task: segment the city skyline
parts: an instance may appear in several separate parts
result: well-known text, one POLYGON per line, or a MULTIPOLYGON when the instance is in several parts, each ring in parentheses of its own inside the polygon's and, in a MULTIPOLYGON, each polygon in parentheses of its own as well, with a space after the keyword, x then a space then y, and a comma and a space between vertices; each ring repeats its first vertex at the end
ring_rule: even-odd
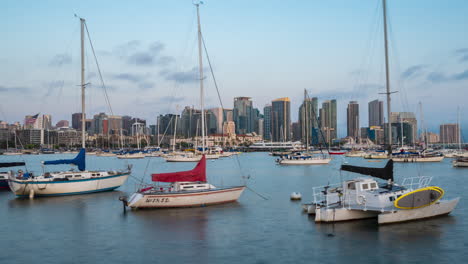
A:
MULTIPOLYGON (((22 121, 25 115, 40 113, 50 114, 58 120, 68 120, 71 113, 79 112, 78 83, 79 70, 78 47, 78 20, 73 17, 74 13, 87 19, 90 32, 110 95, 114 115, 129 115, 144 118, 152 125, 160 114, 180 113, 181 107, 188 105, 197 107, 199 101, 197 92, 194 10, 191 2, 141 2, 135 5, 102 1, 98 3, 84 1, 79 4, 55 2, 22 2, 10 1, 1 11, 9 26, 0 28, 5 37, 4 48, 8 51, 0 55, 2 65, 0 91, 4 99, 0 119, 10 122, 22 121), (104 12, 110 4, 113 12, 104 12)), ((232 98, 242 96, 253 97, 253 107, 261 109, 275 98, 291 97, 292 121, 296 121, 304 87, 308 89, 311 97, 318 97, 320 102, 337 98, 338 137, 346 135, 346 106, 349 101, 357 101, 360 106, 361 128, 367 125, 367 103, 372 100, 383 100, 383 58, 380 1, 350 1, 335 3, 306 2, 285 6, 282 1, 264 2, 238 2, 232 3, 207 1, 201 8, 202 29, 221 91, 224 107, 233 109, 232 98)), ((392 112, 415 112, 419 117, 417 102, 422 101, 426 127, 431 131, 437 131, 441 122, 456 122, 456 106, 463 106, 468 78, 468 47, 463 28, 467 20, 468 3, 454 0, 449 4, 436 1, 393 1, 388 3, 390 27, 390 64, 392 89, 400 92, 393 96, 392 112)), ((88 116, 102 112, 110 114, 105 104, 90 51, 87 46, 87 77, 91 84, 88 90, 88 116)), ((207 108, 219 107, 211 78, 207 76, 207 108)), ((462 115, 461 126, 466 128, 468 119, 462 115)))

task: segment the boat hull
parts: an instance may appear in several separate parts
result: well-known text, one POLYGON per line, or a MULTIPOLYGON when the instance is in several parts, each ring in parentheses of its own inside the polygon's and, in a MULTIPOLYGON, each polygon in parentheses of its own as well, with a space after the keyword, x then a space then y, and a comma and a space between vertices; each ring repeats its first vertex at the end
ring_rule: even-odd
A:
POLYGON ((459 201, 459 198, 449 200, 442 200, 431 205, 422 208, 407 210, 398 210, 393 212, 389 212, 383 213, 378 215, 378 224, 387 224, 394 223, 403 222, 422 219, 434 217, 448 214, 455 208, 459 201))
POLYGON ((35 197, 36 196, 53 196, 74 195, 98 192, 111 191, 123 185, 127 179, 129 175, 128 173, 122 174, 95 179, 74 180, 68 181, 25 181, 10 179, 9 184, 10 188, 14 194, 20 197, 29 196, 32 190, 35 197))
POLYGON ((239 186, 235 187, 201 191, 202 192, 191 192, 185 193, 179 192, 169 193, 171 192, 161 193, 155 193, 147 194, 138 192, 133 194, 128 201, 128 206, 132 208, 166 208, 189 207, 194 207, 233 202, 237 200, 245 189, 245 186, 239 186))
POLYGON ((331 160, 332 159, 313 159, 297 160, 293 160, 283 159, 285 160, 280 160, 279 163, 281 165, 314 165, 329 164, 331 160))
POLYGON ((455 160, 454 162, 453 160, 453 166, 456 167, 468 167, 468 162, 460 161, 455 160))
POLYGON ((395 162, 439 162, 443 160, 444 158, 444 156, 439 156, 435 157, 413 157, 397 158, 393 158, 391 159, 395 162))
MULTIPOLYGON (((315 222, 334 222, 354 220, 372 218, 378 217, 379 212, 373 211, 369 211, 357 210, 349 209, 345 207, 341 207, 331 208, 324 207, 320 208, 315 208, 315 222)), ((310 207, 309 209, 308 214, 313 214, 313 212, 310 212, 310 207)))

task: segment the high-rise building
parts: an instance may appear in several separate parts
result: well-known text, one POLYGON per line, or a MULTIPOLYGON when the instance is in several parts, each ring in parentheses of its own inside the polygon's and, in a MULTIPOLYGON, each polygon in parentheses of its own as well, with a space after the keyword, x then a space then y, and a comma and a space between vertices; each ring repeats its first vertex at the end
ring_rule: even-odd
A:
POLYGON ((357 139, 359 135, 359 127, 360 129, 359 122, 359 104, 355 101, 350 101, 347 108, 347 136, 352 138, 357 139))
POLYGON ((108 118, 109 132, 109 134, 120 135, 120 133, 122 129, 123 126, 121 125, 123 124, 122 120, 122 116, 110 116, 109 114, 108 118))
POLYGON ((73 113, 72 116, 72 128, 78 130, 82 129, 81 128, 82 113, 73 113))
MULTIPOLYGON (((411 128, 411 137, 407 137, 412 139, 410 141, 408 144, 413 144, 418 137, 417 136, 417 120, 415 117, 414 113, 410 112, 391 112, 390 115, 390 122, 392 123, 392 127, 394 127, 393 123, 394 124, 399 123, 406 123, 410 124, 411 128)), ((405 130, 405 126, 403 124, 403 134, 406 134, 405 130)), ((402 134, 400 130, 396 132, 400 135, 402 134)), ((401 130, 401 124, 400 126, 396 126, 397 128, 401 130)), ((401 139, 400 137, 400 141, 401 143, 401 139)))
POLYGON ((131 135, 132 127, 132 117, 130 116, 122 116, 122 134, 127 136, 131 135))
POLYGON ((223 108, 213 108, 208 110, 212 113, 215 120, 216 126, 216 134, 221 134, 222 132, 222 126, 225 119, 224 114, 223 108))
MULTIPOLYGON (((158 119, 158 123, 159 135, 165 135, 165 137, 172 137, 174 133, 174 129, 176 129, 177 130, 176 135, 180 135, 182 130, 181 129, 181 120, 180 115, 171 114, 167 114, 165 115, 159 115, 158 119)), ((156 130, 156 134, 158 133, 156 130)))
POLYGON ((263 138, 264 136, 264 118, 259 118, 258 121, 258 132, 257 134, 263 138))
MULTIPOLYGON (((328 100, 322 103, 322 107, 319 112, 320 127, 327 144, 331 145, 333 139, 337 139, 337 103, 335 99, 331 100, 328 100)), ((324 142, 323 141, 322 137, 319 137, 320 142, 324 142)))
POLYGON ((299 108, 299 122, 300 138, 303 143, 307 141, 309 145, 318 143, 318 134, 317 136, 318 128, 318 115, 317 117, 318 109, 318 101, 316 97, 312 98, 306 98, 303 102, 299 108))
POLYGON ((201 132, 200 126, 201 128, 201 110, 195 109, 192 107, 186 106, 182 112, 181 117, 181 124, 182 134, 185 138, 189 138, 194 137, 197 135, 201 135, 200 130, 201 132))
POLYGON ((225 121, 230 122, 228 121, 233 121, 233 109, 224 109, 223 112, 224 110, 224 115, 225 121))
POLYGON ((251 98, 249 97, 236 97, 234 99, 233 118, 236 125, 236 134, 244 134, 253 132, 254 130, 253 110, 251 98))
POLYGON ((271 140, 271 114, 272 106, 270 105, 266 105, 263 110, 264 114, 264 118, 263 127, 264 125, 263 131, 264 139, 267 140, 271 140))
POLYGON ((300 141, 301 139, 301 128, 299 122, 293 122, 291 126, 292 136, 292 140, 295 141, 300 141))
POLYGON ((49 130, 53 129, 52 128, 52 116, 50 115, 43 115, 42 122, 42 129, 49 130))
POLYGON ((459 139, 459 128, 458 124, 443 124, 441 125, 440 126, 440 143, 447 144, 453 144, 458 143, 459 139))
POLYGON ((290 99, 287 97, 283 98, 280 98, 272 101, 271 121, 272 127, 272 140, 277 142, 282 141, 289 141, 291 138, 291 126, 290 99))
POLYGON ((369 123, 369 127, 376 126, 378 126, 383 127, 384 119, 384 114, 383 101, 375 100, 370 102, 369 101, 368 107, 369 123))

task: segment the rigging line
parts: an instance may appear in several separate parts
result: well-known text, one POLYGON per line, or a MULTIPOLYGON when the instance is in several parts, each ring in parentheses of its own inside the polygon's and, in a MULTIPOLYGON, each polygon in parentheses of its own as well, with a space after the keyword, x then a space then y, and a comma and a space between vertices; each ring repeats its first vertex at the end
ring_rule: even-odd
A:
POLYGON ((110 102, 106 87, 103 79, 101 71, 94 48, 87 25, 86 21, 85 23, 84 23, 88 38, 92 51, 95 61, 102 86, 104 91, 105 97, 106 102, 109 108, 111 114, 114 115, 110 102))
POLYGON ((245 187, 247 187, 245 188, 249 190, 260 197, 265 200, 269 200, 268 198, 260 194, 252 189, 246 185, 245 187))

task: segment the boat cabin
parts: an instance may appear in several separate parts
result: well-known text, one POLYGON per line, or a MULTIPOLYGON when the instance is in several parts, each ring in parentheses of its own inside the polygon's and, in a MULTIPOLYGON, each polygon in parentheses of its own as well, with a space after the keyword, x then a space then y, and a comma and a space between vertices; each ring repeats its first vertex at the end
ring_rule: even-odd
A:
POLYGON ((191 191, 206 190, 212 189, 216 188, 212 185, 205 182, 176 182, 172 184, 172 187, 174 191, 191 191))

